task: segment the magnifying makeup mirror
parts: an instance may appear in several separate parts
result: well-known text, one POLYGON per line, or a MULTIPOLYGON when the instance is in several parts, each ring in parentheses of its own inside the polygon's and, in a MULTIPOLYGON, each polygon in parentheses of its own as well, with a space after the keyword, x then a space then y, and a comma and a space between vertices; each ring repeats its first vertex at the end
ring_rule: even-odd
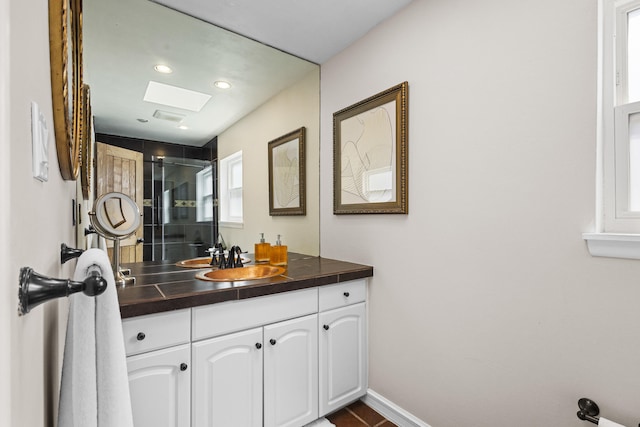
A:
POLYGON ((141 219, 141 214, 137 205, 130 197, 122 193, 116 192, 111 192, 100 196, 94 203, 93 211, 89 213, 91 223, 96 230, 98 234, 107 239, 114 240, 112 266, 116 285, 130 285, 135 283, 135 278, 128 275, 128 273, 120 268, 120 261, 121 257, 120 244, 121 239, 131 236, 139 227, 141 219))

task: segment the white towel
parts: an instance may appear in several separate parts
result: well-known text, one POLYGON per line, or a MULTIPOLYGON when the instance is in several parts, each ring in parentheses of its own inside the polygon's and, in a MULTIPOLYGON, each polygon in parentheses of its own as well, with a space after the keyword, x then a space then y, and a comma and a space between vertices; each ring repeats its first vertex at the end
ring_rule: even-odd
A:
POLYGON ((607 419, 603 417, 600 417, 598 424, 598 426, 603 427, 624 427, 623 425, 616 423, 607 419))
POLYGON ((107 243, 105 238, 95 233, 87 236, 89 243, 86 247, 93 248, 98 248, 107 251, 107 243))
POLYGON ((113 274, 109 259, 105 251, 93 248, 86 251, 79 257, 73 279, 82 282, 97 265, 101 271, 102 276, 107 282, 107 288, 101 295, 90 297, 80 292, 70 296, 70 307, 63 361, 58 420, 58 427, 133 427, 133 422, 130 399, 122 326, 113 274))

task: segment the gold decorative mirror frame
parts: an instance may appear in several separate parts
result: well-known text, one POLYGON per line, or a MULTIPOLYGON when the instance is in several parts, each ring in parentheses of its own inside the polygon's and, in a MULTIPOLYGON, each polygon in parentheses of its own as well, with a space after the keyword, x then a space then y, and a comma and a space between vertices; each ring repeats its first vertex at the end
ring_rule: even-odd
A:
POLYGON ((49 26, 50 48, 51 82, 55 140, 60 172, 64 180, 76 180, 79 171, 81 146, 79 117, 81 97, 80 93, 82 81, 82 0, 49 0, 49 26))
POLYGON ((92 185, 91 181, 93 157, 92 136, 92 126, 90 94, 90 87, 84 83, 82 86, 80 115, 80 152, 81 157, 80 174, 82 194, 84 200, 89 200, 92 192, 92 185))

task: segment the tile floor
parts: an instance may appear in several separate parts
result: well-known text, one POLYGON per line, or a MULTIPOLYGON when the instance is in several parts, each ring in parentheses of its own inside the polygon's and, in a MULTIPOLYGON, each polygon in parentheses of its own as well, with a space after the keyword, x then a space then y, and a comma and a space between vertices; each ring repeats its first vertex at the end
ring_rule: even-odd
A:
POLYGON ((325 417, 337 427, 397 427, 397 425, 387 420, 381 415, 359 400, 350 405, 325 417))

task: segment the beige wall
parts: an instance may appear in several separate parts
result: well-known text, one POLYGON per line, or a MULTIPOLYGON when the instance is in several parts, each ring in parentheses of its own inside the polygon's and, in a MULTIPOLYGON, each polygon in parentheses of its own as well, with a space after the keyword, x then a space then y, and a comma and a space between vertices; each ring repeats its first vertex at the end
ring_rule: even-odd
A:
POLYGON ((56 411, 59 382, 60 348, 66 316, 66 302, 50 303, 35 308, 27 316, 17 317, 17 289, 19 268, 30 265, 36 272, 49 276, 66 278, 72 275, 73 262, 61 267, 59 257, 61 243, 76 245, 71 223, 72 201, 75 195, 75 183, 63 182, 59 173, 53 135, 53 124, 49 75, 48 16, 48 0, 16 1, 10 2, 10 55, 9 132, 2 126, 2 162, 0 169, 10 189, 2 191, 4 211, 2 218, 10 221, 9 230, 1 229, 4 242, 10 242, 8 260, 2 255, 3 325, 8 321, 10 338, 10 362, 2 366, 2 384, 10 383, 10 411, 0 411, 0 424, 15 427, 53 426, 56 411), (50 171, 48 182, 42 183, 32 177, 31 154, 30 101, 36 101, 45 115, 49 130, 50 145, 49 150, 50 171))
POLYGON ((597 400, 604 415, 628 425, 638 425, 640 393, 640 309, 640 262, 590 257, 580 233, 595 229, 597 0, 481 1, 445 0, 415 1, 393 18, 385 22, 343 52, 322 65, 321 98, 321 254, 374 265, 369 307, 370 347, 370 388, 435 427, 484 426, 584 426, 576 416, 578 398, 586 396, 597 400), (336 216, 332 214, 332 113, 405 80, 409 81, 409 216, 336 216))
MULTIPOLYGON (((0 288, 0 378, 6 379, 0 382, 0 425, 10 425, 11 419, 11 394, 10 367, 12 350, 11 349, 11 319, 15 314, 14 308, 15 288, 9 284, 15 285, 15 274, 10 274, 9 267, 10 242, 4 237, 0 242, 0 269, 2 282, 6 284, 0 288)), ((10 120, 10 112, 9 89, 10 85, 9 72, 10 51, 9 46, 10 23, 9 16, 9 0, 0 0, 0 199, 4 201, 2 206, 6 206, 6 201, 10 197, 9 188, 10 173, 9 169, 10 159, 10 134, 9 130, 10 120)), ((0 209, 0 236, 7 236, 10 229, 9 221, 10 215, 6 209, 0 209)))
POLYGON ((282 235, 282 242, 292 251, 313 255, 319 255, 319 131, 318 127, 319 107, 319 71, 313 71, 298 83, 280 93, 221 134, 218 138, 218 157, 223 158, 240 150, 243 150, 243 202, 244 227, 240 229, 221 227, 220 231, 228 245, 239 245, 245 251, 253 252, 253 244, 259 241, 260 232, 264 232, 266 241, 274 244, 278 233, 282 235), (268 142, 304 126, 306 129, 306 168, 307 214, 303 216, 269 216, 268 162, 268 142))

